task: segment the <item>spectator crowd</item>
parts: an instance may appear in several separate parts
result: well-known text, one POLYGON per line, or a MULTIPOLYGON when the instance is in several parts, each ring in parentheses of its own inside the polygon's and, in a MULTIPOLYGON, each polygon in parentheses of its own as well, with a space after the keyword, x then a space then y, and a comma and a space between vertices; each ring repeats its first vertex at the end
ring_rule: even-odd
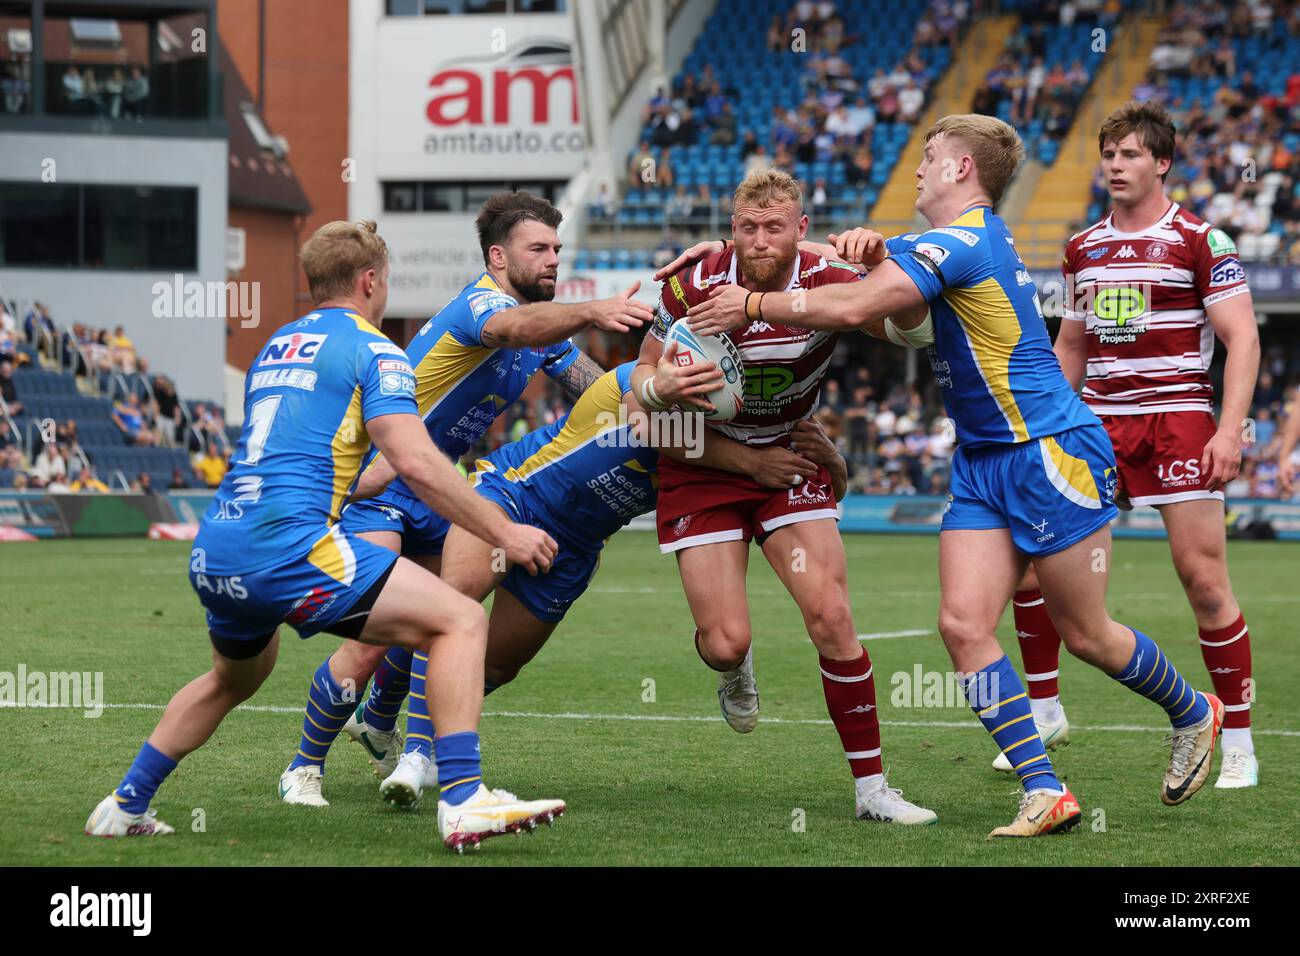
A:
MULTIPOLYGON (((61 329, 46 304, 34 301, 20 322, 15 318, 17 311, 0 297, 0 470, 13 488, 67 492, 108 492, 109 486, 79 442, 76 420, 50 421, 26 436, 17 434, 10 422, 31 413, 20 398, 14 371, 29 364, 72 373, 84 383, 80 391, 114 395, 108 418, 118 430, 125 446, 183 448, 192 457, 189 473, 175 468, 169 487, 174 490, 198 486, 215 488, 228 470, 231 446, 222 409, 214 403, 196 402, 187 410, 170 378, 162 374, 147 375, 147 364, 120 324, 111 331, 80 324, 61 329)), ((157 492, 147 471, 128 480, 129 490, 141 493, 157 492)))

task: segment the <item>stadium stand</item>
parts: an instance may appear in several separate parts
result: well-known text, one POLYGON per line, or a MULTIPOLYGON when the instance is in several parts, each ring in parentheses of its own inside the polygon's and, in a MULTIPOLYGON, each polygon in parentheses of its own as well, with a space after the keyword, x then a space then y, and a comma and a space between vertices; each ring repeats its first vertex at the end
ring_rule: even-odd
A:
MULTIPOLYGON (((1179 153, 1168 181, 1170 196, 1234 237, 1245 261, 1300 265, 1300 8, 1291 7, 1286 16, 1276 16, 1269 5, 1242 2, 1232 6, 1191 3, 1176 5, 1153 52, 1144 78, 1131 92, 1135 100, 1161 100, 1170 110, 1180 131, 1179 153)), ((1090 223, 1104 215, 1105 193, 1102 183, 1095 180, 1086 217, 1090 223)))
POLYGON ((748 170, 765 164, 784 168, 803 183, 813 217, 820 225, 865 220, 908 142, 932 85, 947 69, 970 9, 965 0, 904 0, 891 6, 891 29, 876 32, 858 28, 871 21, 865 0, 790 4, 784 0, 721 0, 667 92, 660 90, 647 106, 641 145, 628 156, 628 172, 621 195, 606 187, 589 208, 589 239, 640 234, 630 248, 592 249, 577 260, 577 269, 649 267, 656 256, 646 245, 666 229, 697 233, 728 221, 730 192, 748 170))
POLYGON ((209 441, 216 442, 220 453, 227 457, 239 430, 226 426, 219 402, 175 400, 175 387, 164 377, 146 375, 147 362, 138 357, 119 329, 113 332, 76 325, 70 328, 59 326, 40 305, 34 304, 23 323, 15 323, 17 369, 12 374, 14 406, 0 401, 0 416, 17 452, 0 471, 0 488, 19 487, 74 491, 76 478, 89 468, 114 491, 140 490, 140 476, 147 474, 153 490, 202 486, 189 454, 205 450, 209 441), (148 435, 134 443, 113 418, 115 402, 129 396, 137 398, 148 435), (47 443, 50 447, 49 458, 64 461, 55 474, 39 460, 47 443))

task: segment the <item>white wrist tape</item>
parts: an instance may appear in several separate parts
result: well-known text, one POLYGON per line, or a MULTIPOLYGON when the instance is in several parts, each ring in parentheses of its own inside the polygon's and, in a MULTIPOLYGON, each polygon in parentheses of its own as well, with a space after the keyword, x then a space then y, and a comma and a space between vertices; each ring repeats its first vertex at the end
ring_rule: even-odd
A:
POLYGON ((923 322, 914 328, 910 329, 902 329, 896 326, 890 318, 885 318, 884 327, 886 335, 891 342, 901 346, 920 349, 932 344, 935 340, 933 323, 931 315, 927 314, 923 322))
POLYGON ((641 400, 642 405, 655 410, 662 410, 668 407, 667 403, 662 402, 657 395, 653 385, 653 375, 644 381, 641 387, 639 396, 641 400))

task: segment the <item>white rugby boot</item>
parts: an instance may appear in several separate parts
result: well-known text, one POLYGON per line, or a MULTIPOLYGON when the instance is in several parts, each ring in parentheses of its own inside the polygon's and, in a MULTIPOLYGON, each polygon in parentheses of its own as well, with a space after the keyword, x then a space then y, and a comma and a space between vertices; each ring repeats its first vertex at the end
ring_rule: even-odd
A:
POLYGON ((539 823, 550 825, 568 809, 564 800, 522 800, 513 794, 501 789, 491 790, 481 783, 476 792, 465 801, 454 806, 441 799, 438 805, 438 823, 440 835, 445 846, 462 854, 467 847, 479 848, 483 840, 509 833, 526 833, 535 830, 539 823))
POLYGON ((330 803, 322 796, 323 771, 318 765, 303 765, 287 769, 281 776, 279 784, 279 793, 282 800, 287 803, 318 807, 328 807, 330 803))
POLYGON ((1240 748, 1224 748, 1220 773, 1214 786, 1218 789, 1233 789, 1254 787, 1258 786, 1258 761, 1254 754, 1240 748))
POLYGON ((133 814, 123 810, 114 793, 110 793, 94 808, 83 829, 86 835, 100 837, 158 836, 173 834, 175 828, 157 819, 155 810, 148 809, 138 814, 133 814))
POLYGON ((856 817, 861 820, 870 820, 908 825, 926 825, 938 823, 938 816, 934 811, 915 805, 903 798, 901 790, 889 787, 884 774, 877 777, 855 780, 856 800, 856 817))
POLYGON ((760 705, 754 676, 751 646, 742 662, 735 669, 719 673, 717 693, 721 710, 725 720, 734 731, 743 734, 751 732, 758 722, 760 705))
POLYGON ((433 762, 419 752, 412 751, 401 754, 392 773, 384 779, 380 786, 380 795, 385 802, 402 809, 413 810, 419 805, 424 785, 431 783, 436 784, 436 775, 431 775, 431 771, 434 766, 433 762))
MULTIPOLYGON (((1070 739, 1070 730, 1068 720, 1062 711, 1060 720, 1049 724, 1039 724, 1035 719, 1035 725, 1046 749, 1055 750, 1059 747, 1067 745, 1070 739)), ((1011 773, 1014 768, 1004 753, 1000 752, 992 764, 994 770, 1011 773)))
POLYGON ((376 729, 365 722, 363 716, 365 705, 363 701, 349 718, 342 729, 350 738, 364 749, 377 777, 382 781, 392 774, 396 767, 404 746, 403 736, 395 723, 393 730, 387 732, 376 729))

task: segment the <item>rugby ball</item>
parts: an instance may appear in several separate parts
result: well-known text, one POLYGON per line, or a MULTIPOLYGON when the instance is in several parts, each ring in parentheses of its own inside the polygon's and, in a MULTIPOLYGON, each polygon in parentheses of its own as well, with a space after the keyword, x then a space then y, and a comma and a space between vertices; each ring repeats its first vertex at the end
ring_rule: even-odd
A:
POLYGON ((743 408, 745 375, 743 363, 739 351, 725 333, 714 335, 699 335, 690 330, 685 321, 677 321, 669 329, 666 342, 675 342, 677 346, 673 359, 680 367, 712 362, 717 365, 724 379, 723 385, 704 397, 716 407, 714 411, 701 411, 707 420, 723 422, 733 420, 743 408))

